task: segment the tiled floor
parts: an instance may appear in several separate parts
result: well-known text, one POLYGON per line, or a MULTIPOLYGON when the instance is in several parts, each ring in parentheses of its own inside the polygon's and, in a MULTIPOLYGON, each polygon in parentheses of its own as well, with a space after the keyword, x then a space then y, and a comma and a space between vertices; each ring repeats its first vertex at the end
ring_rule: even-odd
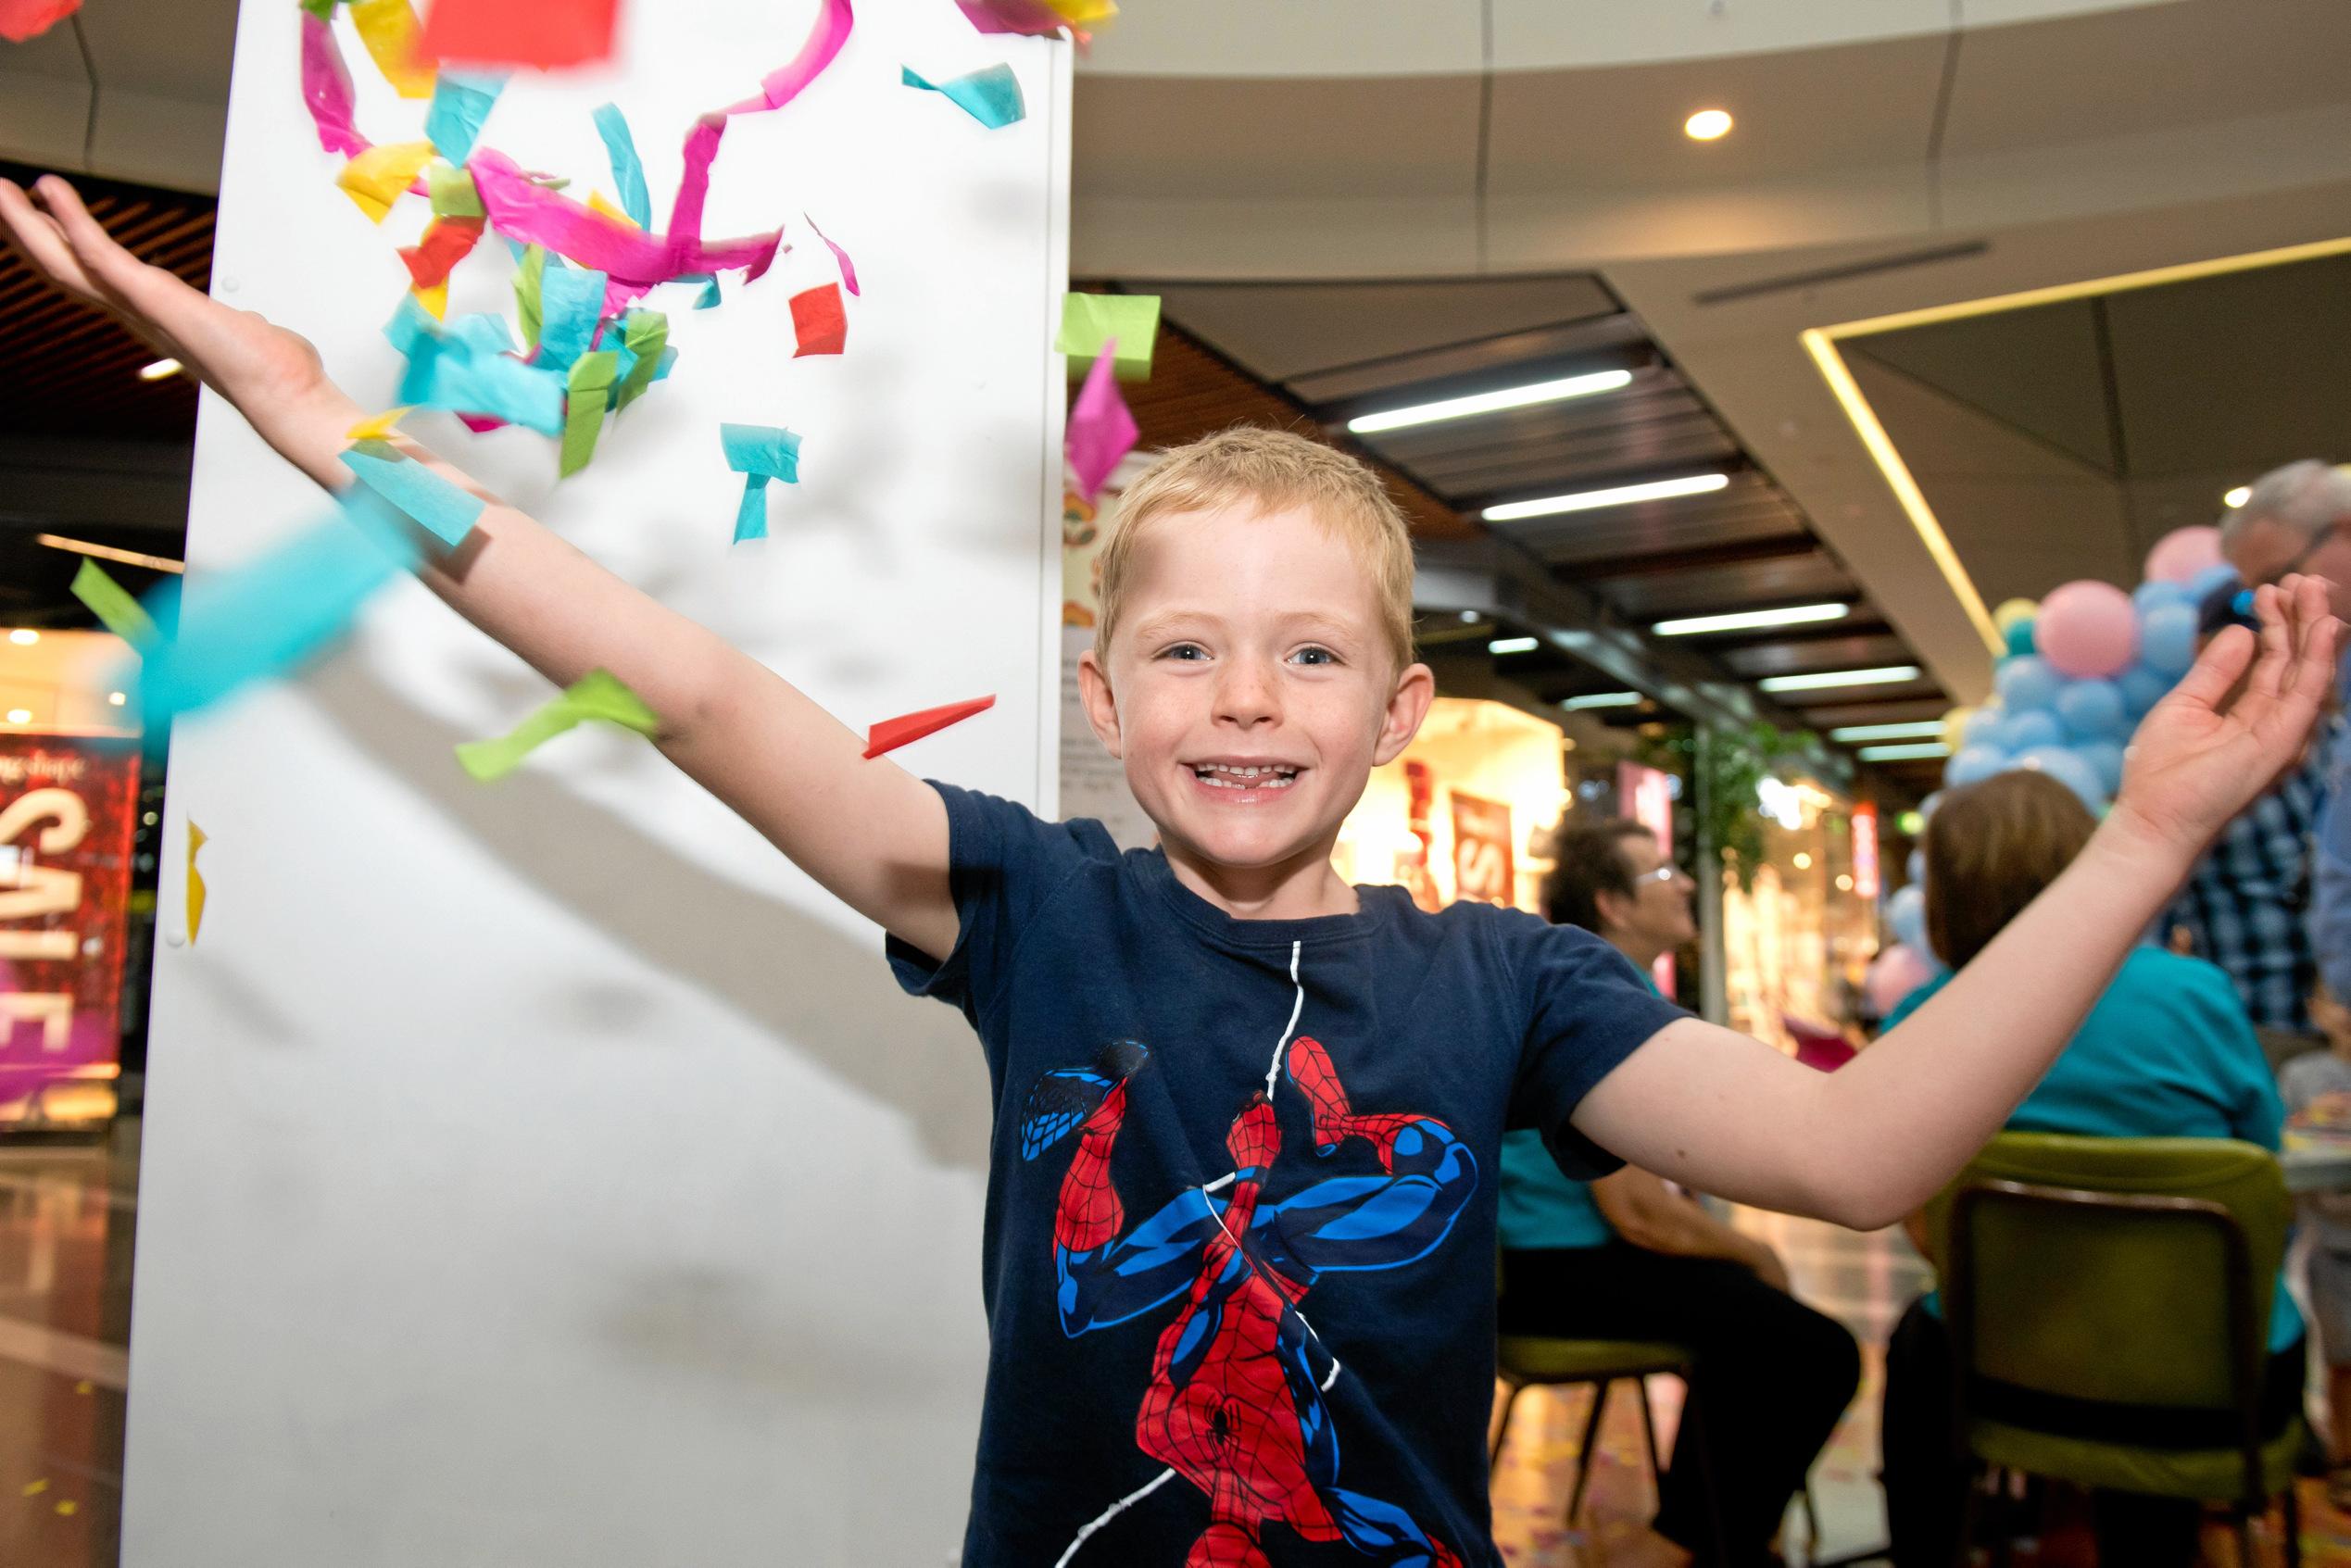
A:
MULTIPOLYGON (((1786 1261, 1798 1297, 1846 1323, 1864 1348, 1861 1390, 1813 1472, 1811 1487, 1822 1525, 1817 1553, 1801 1511, 1792 1507, 1782 1543, 1792 1562, 1840 1558, 1886 1544, 1881 1497, 1875 1477, 1879 1461, 1877 1422, 1886 1336, 1928 1276, 1927 1267, 1897 1230, 1862 1236, 1819 1223, 1741 1211, 1736 1223, 1772 1243, 1786 1261)), ((1517 1568, 1673 1568, 1688 1559, 1645 1527, 1656 1504, 1635 1405, 1627 1386, 1616 1393, 1603 1422, 1584 1514, 1572 1531, 1562 1519, 1576 1474, 1577 1446, 1590 1407, 1585 1391, 1529 1389, 1521 1397, 1493 1488, 1496 1537, 1505 1561, 1517 1568)), ((2328 1508, 2320 1483, 2302 1483, 2304 1562, 2311 1568, 2351 1568, 2351 1518, 2328 1508)), ((2077 1509, 2059 1508, 2058 1522, 2034 1549, 2017 1552, 2017 1568, 2091 1568, 2095 1555, 2077 1509)), ((1668 1447, 1681 1393, 1671 1378, 1651 1382, 1660 1444, 1668 1447)), ((2236 1563, 2233 1545, 2224 1531, 2207 1530, 2204 1560, 2218 1566, 2236 1563)), ((2263 1563, 2283 1562, 2274 1527, 2260 1543, 2263 1563)))

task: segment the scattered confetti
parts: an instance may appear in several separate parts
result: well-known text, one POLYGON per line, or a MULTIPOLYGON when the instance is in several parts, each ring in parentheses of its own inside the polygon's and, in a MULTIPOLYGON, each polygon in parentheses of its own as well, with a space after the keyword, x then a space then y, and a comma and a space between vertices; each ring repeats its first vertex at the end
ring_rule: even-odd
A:
POLYGON ((614 396, 614 412, 625 409, 655 382, 665 376, 675 359, 675 351, 667 347, 668 320, 664 314, 647 310, 630 311, 622 321, 622 339, 626 351, 635 359, 614 396))
POLYGON ((429 199, 433 212, 438 217, 483 220, 486 214, 471 175, 465 170, 444 163, 435 163, 427 169, 426 178, 429 199))
POLYGON ((396 433, 399 421, 413 410, 406 407, 397 407, 359 420, 346 432, 346 439, 354 441, 385 441, 396 433))
POLYGON ((862 756, 869 760, 993 708, 996 698, 992 696, 926 709, 875 724, 869 730, 869 744, 862 756))
POLYGON ((57 1515, 70 1517, 78 1512, 78 1504, 74 1499, 61 1499, 55 1505, 55 1512, 57 1515))
MULTIPOLYGON (((358 0, 350 6, 350 15, 372 59, 401 98, 426 99, 434 95, 436 72, 432 64, 418 56, 419 22, 408 0, 358 0)), ((446 3, 435 7, 437 11, 448 8, 446 3)))
POLYGON ((908 68, 902 68, 903 85, 938 93, 961 107, 987 129, 999 129, 1025 119, 1025 105, 1017 79, 1008 65, 997 64, 936 84, 908 68))
POLYGON ((434 157, 432 143, 421 142, 373 146, 353 157, 346 166, 336 182, 374 223, 382 224, 397 197, 409 189, 434 157))
POLYGON ((0 0, 0 38, 21 44, 43 33, 81 8, 82 0, 0 0))
POLYGON ((192 945, 196 941, 208 897, 206 882, 196 865, 196 857, 207 841, 207 836, 191 819, 187 823, 185 904, 187 941, 192 945))
POLYGON ((456 166, 466 162, 491 110, 506 83, 502 76, 464 75, 447 70, 440 74, 425 125, 426 134, 445 159, 456 166))
POLYGON ((301 80, 304 97, 323 150, 349 157, 365 152, 371 144, 356 131, 353 84, 329 20, 306 9, 302 19, 301 80))
POLYGON ((396 252, 408 269, 417 290, 429 289, 445 283, 457 263, 471 253, 484 232, 482 219, 436 218, 428 225, 418 245, 396 252))
POLYGON ((570 368, 565 432, 560 448, 559 475, 566 478, 585 468, 592 460, 620 373, 618 354, 610 349, 582 354, 570 368))
POLYGON ((849 0, 825 0, 824 7, 799 52, 786 65, 763 79, 761 94, 730 107, 725 112, 730 115, 774 110, 791 101, 828 67, 846 42, 854 25, 849 0))
POLYGON ((1105 343, 1114 339, 1128 346, 1114 361, 1119 380, 1146 380, 1150 373, 1161 312, 1160 295, 1065 294, 1062 320, 1054 347, 1072 359, 1073 372, 1077 362, 1094 360, 1105 343))
POLYGON ((846 321, 839 286, 828 283, 794 295, 789 301, 796 333, 795 358, 817 355, 836 355, 845 351, 846 321))
POLYGON ((737 543, 767 537, 766 489, 771 480, 797 483, 800 438, 790 431, 774 427, 723 424, 721 430, 723 450, 730 470, 748 475, 733 541, 737 543))
POLYGON ((28 1498, 35 1497, 46 1491, 49 1486, 48 1479, 43 1478, 25 1484, 21 1489, 21 1496, 28 1498))
POLYGON ((107 630, 143 652, 162 641, 158 626, 133 596, 93 560, 84 558, 71 583, 71 592, 99 621, 107 630))
POLYGON ((617 18, 617 0, 436 0, 421 43, 426 58, 490 66, 571 67, 599 62, 610 56, 617 18))
POLYGON ((1071 410, 1064 445, 1069 464, 1077 480, 1080 496, 1090 502, 1138 440, 1140 433, 1119 391, 1113 371, 1115 350, 1115 339, 1104 343, 1071 410))
POLYGON ((537 710, 504 737, 462 744, 454 748, 459 763, 476 782, 492 783, 511 773, 534 748, 582 722, 593 720, 615 724, 650 738, 658 734, 659 721, 650 709, 627 685, 601 669, 592 671, 537 710))
POLYGON ((427 464, 411 459, 382 441, 364 441, 342 455, 342 460, 367 488, 453 549, 462 544, 485 508, 485 502, 434 472, 427 464))
POLYGON ((827 247, 836 258, 843 283, 851 296, 859 295, 861 292, 855 267, 848 252, 823 233, 804 212, 803 219, 808 226, 827 247))
POLYGON ((617 106, 607 103, 595 110, 592 117, 608 151, 621 207, 638 229, 650 229, 652 223, 650 199, 641 160, 626 120, 617 106))

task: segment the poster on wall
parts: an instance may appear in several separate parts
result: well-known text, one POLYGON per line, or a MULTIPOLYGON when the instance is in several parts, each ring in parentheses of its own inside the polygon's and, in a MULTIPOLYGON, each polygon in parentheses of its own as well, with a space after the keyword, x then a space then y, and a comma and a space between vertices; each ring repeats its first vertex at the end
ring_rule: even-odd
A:
POLYGON ((1515 882, 1510 806, 1452 789, 1454 878, 1457 898, 1509 906, 1514 900, 1515 882))
POLYGON ((139 772, 136 746, 55 736, 0 734, 0 1099, 15 1099, 49 1079, 115 1064, 119 1047, 119 1008, 139 772))

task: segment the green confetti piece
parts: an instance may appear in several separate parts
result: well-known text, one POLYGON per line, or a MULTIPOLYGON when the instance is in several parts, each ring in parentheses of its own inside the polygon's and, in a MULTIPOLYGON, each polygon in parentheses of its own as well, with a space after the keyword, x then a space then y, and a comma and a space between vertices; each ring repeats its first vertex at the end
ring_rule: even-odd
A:
POLYGON ((94 561, 84 558, 71 583, 71 592, 99 621, 106 629, 143 652, 161 641, 160 629, 133 596, 94 561))
POLYGON ((542 326, 542 282, 547 256, 543 246, 533 245, 523 252, 514 287, 525 353, 534 353, 538 347, 542 326))
POLYGON ((1062 326, 1054 348, 1068 357, 1071 374, 1084 373, 1108 341, 1116 340, 1113 368, 1118 380, 1145 381, 1150 372, 1161 312, 1160 295, 1065 294, 1062 326))
POLYGON ((569 405, 561 448, 559 475, 567 477, 585 468, 592 458, 618 375, 618 354, 610 349, 584 354, 572 364, 569 386, 569 405))
POLYGON ((536 746, 586 721, 599 721, 623 727, 651 739, 658 734, 659 721, 649 709, 627 685, 601 669, 593 671, 526 719, 506 736, 458 745, 455 750, 459 762, 472 778, 486 784, 509 775, 536 746))
POLYGON ((440 217, 483 218, 487 214, 471 176, 467 170, 446 161, 436 161, 426 168, 426 180, 432 212, 440 217))
POLYGON ((633 310, 623 319, 623 342, 635 359, 627 376, 621 385, 614 400, 615 412, 625 408, 652 385, 661 369, 667 345, 668 319, 662 313, 647 310, 633 310))

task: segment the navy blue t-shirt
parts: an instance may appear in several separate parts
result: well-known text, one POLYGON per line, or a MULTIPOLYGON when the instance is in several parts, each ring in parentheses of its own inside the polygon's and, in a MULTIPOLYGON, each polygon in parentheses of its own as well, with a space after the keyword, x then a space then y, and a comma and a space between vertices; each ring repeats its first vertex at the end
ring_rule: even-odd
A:
POLYGON ((1597 1175, 1616 1163, 1567 1124, 1592 1085, 1681 1011, 1653 994, 1621 954, 1589 934, 1481 904, 1423 914, 1399 887, 1363 887, 1358 914, 1290 921, 1237 921, 1181 885, 1160 851, 1121 853, 1098 822, 1046 823, 1020 806, 944 784, 961 935, 944 964, 891 942, 900 984, 960 1007, 984 1043, 995 1107, 983 1253, 990 1361, 963 1563, 972 1568, 1176 1568, 1205 1537, 1218 1562, 1248 1562, 1251 1544, 1276 1568, 1362 1562, 1492 1565, 1484 1444, 1493 1375, 1498 1147, 1505 1127, 1541 1127, 1562 1158, 1597 1175))

